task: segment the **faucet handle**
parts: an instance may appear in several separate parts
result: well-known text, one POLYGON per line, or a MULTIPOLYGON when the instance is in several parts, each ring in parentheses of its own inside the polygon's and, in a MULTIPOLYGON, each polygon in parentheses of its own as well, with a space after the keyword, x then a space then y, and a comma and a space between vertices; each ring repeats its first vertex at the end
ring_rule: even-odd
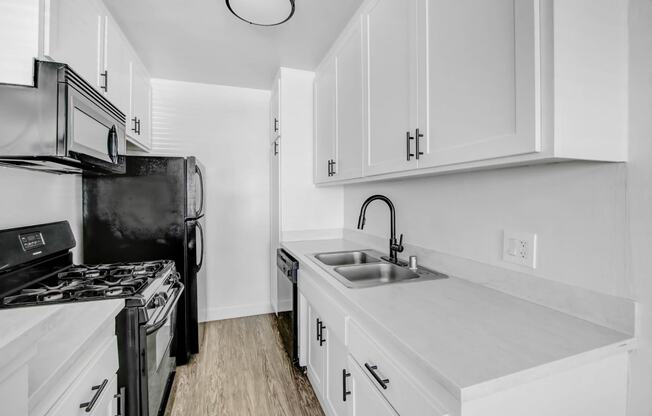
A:
POLYGON ((403 234, 400 234, 398 245, 397 244, 396 251, 399 252, 403 252, 404 249, 403 244, 403 234))

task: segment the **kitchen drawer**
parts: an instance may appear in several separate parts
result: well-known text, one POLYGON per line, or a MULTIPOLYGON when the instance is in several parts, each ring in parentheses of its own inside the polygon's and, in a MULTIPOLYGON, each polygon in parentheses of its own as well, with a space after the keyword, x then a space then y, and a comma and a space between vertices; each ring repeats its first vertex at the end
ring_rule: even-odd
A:
POLYGON ((389 358, 389 354, 380 348, 377 343, 361 328, 352 319, 348 321, 349 348, 350 353, 376 387, 398 413, 403 416, 420 415, 446 416, 450 414, 443 406, 427 395, 406 373, 399 365, 389 358), (385 387, 383 388, 380 381, 374 377, 374 372, 379 379, 384 381, 385 387))
POLYGON ((70 386, 47 414, 49 416, 106 416, 108 407, 113 407, 112 402, 117 391, 117 384, 116 373, 118 369, 118 355, 116 337, 111 337, 104 345, 96 356, 82 372, 74 383, 70 386), (90 402, 97 395, 95 403, 90 411, 86 411, 87 407, 81 408, 80 404, 90 402))

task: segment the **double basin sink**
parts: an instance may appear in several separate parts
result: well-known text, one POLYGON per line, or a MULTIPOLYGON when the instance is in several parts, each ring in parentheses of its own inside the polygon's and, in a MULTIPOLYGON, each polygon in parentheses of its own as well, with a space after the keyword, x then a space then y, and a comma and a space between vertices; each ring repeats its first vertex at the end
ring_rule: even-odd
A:
POLYGON ((446 275, 423 268, 411 269, 403 265, 398 265, 385 260, 380 253, 370 250, 357 250, 355 251, 348 251, 321 253, 314 254, 314 258, 319 262, 321 266, 343 284, 350 288, 367 287, 407 281, 428 280, 446 278, 446 275))

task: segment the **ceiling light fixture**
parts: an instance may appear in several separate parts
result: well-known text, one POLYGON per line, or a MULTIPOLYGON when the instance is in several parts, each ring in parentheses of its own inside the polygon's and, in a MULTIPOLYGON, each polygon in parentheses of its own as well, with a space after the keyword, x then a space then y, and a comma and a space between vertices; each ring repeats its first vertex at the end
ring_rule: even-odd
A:
POLYGON ((295 0, 225 0, 228 8, 238 18, 250 24, 262 26, 273 26, 282 24, 289 20, 293 15, 295 11, 295 0))

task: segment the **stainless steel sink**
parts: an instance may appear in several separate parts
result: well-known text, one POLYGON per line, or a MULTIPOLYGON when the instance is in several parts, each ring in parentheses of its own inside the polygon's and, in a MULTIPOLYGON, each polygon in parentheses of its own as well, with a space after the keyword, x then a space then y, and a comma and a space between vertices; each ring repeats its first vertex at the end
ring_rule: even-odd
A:
POLYGON ((402 281, 420 278, 419 274, 406 268, 389 263, 382 262, 382 263, 348 266, 335 267, 334 271, 340 275, 355 287, 397 282, 402 281))
POLYGON ((318 264, 333 277, 348 288, 361 288, 401 282, 414 282, 426 280, 435 280, 449 277, 441 273, 420 267, 416 270, 409 269, 403 264, 399 265, 391 263, 385 260, 382 254, 374 250, 365 249, 359 250, 319 253, 312 254, 318 264))
POLYGON ((315 258, 324 264, 330 266, 355 265, 359 264, 374 263, 381 262, 378 258, 373 257, 362 251, 348 251, 344 252, 338 252, 322 253, 315 255, 315 258))

